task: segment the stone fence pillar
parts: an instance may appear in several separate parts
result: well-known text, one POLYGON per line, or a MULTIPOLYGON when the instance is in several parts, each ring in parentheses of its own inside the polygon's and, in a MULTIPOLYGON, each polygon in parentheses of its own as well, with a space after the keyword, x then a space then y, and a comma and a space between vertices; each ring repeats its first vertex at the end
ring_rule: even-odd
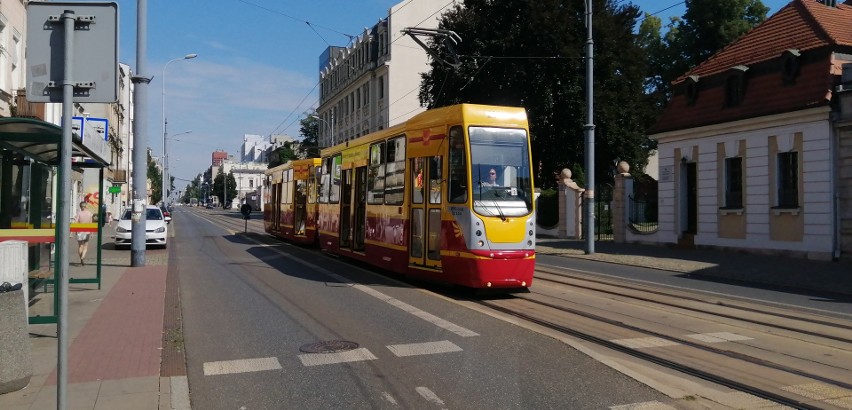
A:
POLYGON ((629 164, 624 161, 619 161, 617 168, 617 173, 614 178, 614 182, 612 212, 613 238, 615 243, 622 243, 627 242, 627 235, 629 227, 629 223, 630 196, 633 192, 633 179, 629 172, 629 164))
POLYGON ((581 210, 582 204, 582 194, 585 190, 579 187, 571 178, 572 174, 568 168, 563 169, 558 179, 559 193, 559 222, 557 234, 559 238, 570 239, 580 239, 582 234, 582 214, 581 210))

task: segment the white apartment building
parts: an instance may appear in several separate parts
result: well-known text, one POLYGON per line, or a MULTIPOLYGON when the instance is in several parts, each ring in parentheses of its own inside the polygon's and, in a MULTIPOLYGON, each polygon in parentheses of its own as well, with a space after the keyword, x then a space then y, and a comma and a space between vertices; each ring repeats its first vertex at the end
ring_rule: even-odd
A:
POLYGON ((245 134, 243 138, 243 142, 240 149, 241 162, 266 162, 266 151, 271 145, 270 141, 266 137, 259 135, 245 134))
POLYGON ((402 122, 424 110, 419 101, 420 74, 429 71, 428 54, 410 37, 400 31, 408 27, 437 28, 438 18, 455 4, 428 0, 406 0, 391 7, 387 16, 382 18, 371 28, 366 29, 345 47, 330 46, 320 57, 320 100, 317 112, 320 121, 319 146, 330 146, 402 122))
POLYGON ((26 10, 23 1, 2 1, 0 5, 0 116, 7 117, 12 116, 12 107, 16 105, 15 100, 18 90, 23 90, 26 78, 25 71, 26 63, 24 49, 23 34, 26 30, 26 10))

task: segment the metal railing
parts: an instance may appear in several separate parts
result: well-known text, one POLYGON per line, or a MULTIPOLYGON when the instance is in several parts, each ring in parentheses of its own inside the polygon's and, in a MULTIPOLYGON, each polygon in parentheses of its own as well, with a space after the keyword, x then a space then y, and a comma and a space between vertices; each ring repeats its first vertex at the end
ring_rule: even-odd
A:
POLYGON ((656 232, 658 228, 658 203, 656 199, 636 199, 633 195, 629 195, 628 200, 628 221, 631 229, 638 233, 647 234, 656 232))

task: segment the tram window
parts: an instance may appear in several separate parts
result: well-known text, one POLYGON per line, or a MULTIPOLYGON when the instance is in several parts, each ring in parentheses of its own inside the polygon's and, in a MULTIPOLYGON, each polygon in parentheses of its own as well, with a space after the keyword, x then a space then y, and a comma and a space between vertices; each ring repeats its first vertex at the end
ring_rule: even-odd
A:
POLYGON ((430 162, 429 167, 430 171, 429 180, 430 181, 429 188, 429 200, 431 204, 440 204, 441 202, 442 162, 440 156, 434 156, 429 159, 430 162))
POLYGON ((449 146, 449 161, 448 165, 449 171, 449 189, 448 187, 449 202, 454 203, 465 203, 468 197, 467 184, 467 171, 464 138, 461 126, 455 126, 450 129, 449 146))
POLYGON ((475 127, 470 127, 469 132, 471 151, 470 155, 471 161, 470 168, 474 185, 473 189, 474 211, 484 215, 498 214, 512 216, 525 215, 532 210, 532 188, 527 133, 522 129, 514 129, 475 127), (490 179, 494 170, 494 180, 490 179))
POLYGON ((308 203, 312 204, 316 202, 317 198, 316 183, 316 172, 314 171, 319 171, 319 167, 311 167, 309 172, 307 190, 307 199, 308 203))
POLYGON ((412 181, 411 187, 412 203, 421 204, 424 202, 424 175, 423 175, 425 163, 424 158, 420 157, 411 159, 412 169, 411 175, 412 181))
POLYGON ((325 158, 322 162, 322 166, 320 172, 320 203, 328 203, 329 198, 330 186, 330 180, 332 164, 332 158, 325 158))
POLYGON ((338 203, 340 196, 341 175, 342 157, 339 153, 333 159, 331 173, 331 183, 329 197, 329 203, 338 203))
POLYGON ((405 136, 401 136, 389 140, 387 146, 387 156, 385 180, 385 203, 389 205, 398 205, 402 204, 404 199, 405 173, 405 136))
POLYGON ((383 141, 370 146, 370 162, 368 180, 368 185, 367 202, 371 204, 380 204, 384 202, 385 178, 385 168, 384 159, 385 143, 383 141))

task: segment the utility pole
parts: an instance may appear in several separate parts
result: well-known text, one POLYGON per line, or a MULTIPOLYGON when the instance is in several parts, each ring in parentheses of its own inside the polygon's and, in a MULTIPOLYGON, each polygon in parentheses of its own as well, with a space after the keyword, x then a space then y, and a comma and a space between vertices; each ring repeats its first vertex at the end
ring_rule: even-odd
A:
POLYGON ((133 166, 133 187, 131 233, 131 267, 143 267, 146 263, 145 257, 146 235, 146 218, 145 203, 147 199, 146 185, 147 179, 147 166, 148 108, 148 88, 151 78, 146 76, 147 70, 147 0, 137 0, 137 38, 136 61, 136 75, 131 79, 135 85, 134 103, 135 115, 134 123, 133 166))
POLYGON ((584 193, 584 219, 586 254, 595 254, 595 217, 594 213, 595 165, 595 139, 594 135, 595 125, 593 119, 594 96, 593 89, 593 51, 594 47, 592 27, 592 0, 585 0, 586 6, 586 22, 588 34, 586 45, 586 77, 587 109, 587 120, 584 126, 585 134, 585 161, 586 189, 584 193))

